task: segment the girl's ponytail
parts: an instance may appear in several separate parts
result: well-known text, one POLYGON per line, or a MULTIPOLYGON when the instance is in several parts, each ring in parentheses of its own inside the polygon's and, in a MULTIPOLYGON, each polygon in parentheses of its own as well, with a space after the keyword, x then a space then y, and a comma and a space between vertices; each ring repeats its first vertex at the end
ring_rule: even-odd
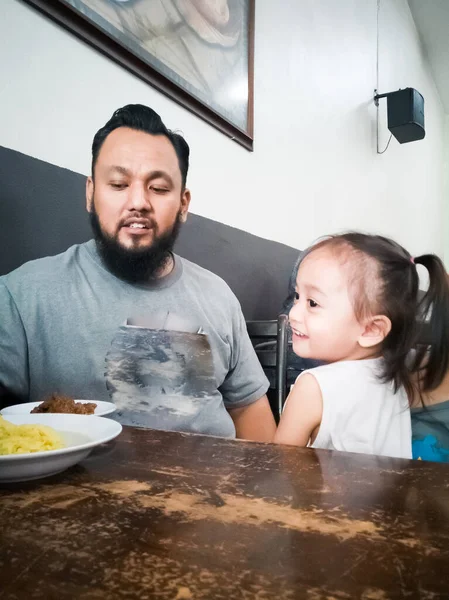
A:
POLYGON ((420 301, 418 307, 418 319, 426 324, 429 329, 429 348, 418 353, 412 370, 423 373, 419 380, 419 386, 422 392, 433 390, 441 383, 449 368, 449 280, 443 263, 435 254, 427 254, 414 258, 414 263, 422 265, 429 271, 429 288, 420 301))

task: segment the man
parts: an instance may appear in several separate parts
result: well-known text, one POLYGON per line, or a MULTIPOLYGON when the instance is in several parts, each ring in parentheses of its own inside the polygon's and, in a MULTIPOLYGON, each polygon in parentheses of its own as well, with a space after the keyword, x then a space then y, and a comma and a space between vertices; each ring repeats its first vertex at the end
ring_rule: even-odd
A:
POLYGON ((30 262, 0 279, 0 389, 10 405, 12 396, 23 401, 39 401, 56 391, 78 398, 109 400, 104 378, 105 358, 119 327, 141 315, 171 314, 198 323, 206 334, 213 353, 215 385, 213 392, 203 403, 179 414, 174 410, 169 421, 162 396, 149 426, 266 441, 273 439, 275 427, 266 396, 268 384, 249 341, 239 303, 227 285, 217 276, 173 254, 172 249, 181 225, 186 220, 191 194, 186 185, 190 148, 182 137, 168 130, 153 109, 140 105, 128 105, 116 111, 108 122, 95 135, 92 147, 92 175, 87 179, 86 192, 87 206, 95 240, 69 248, 64 254, 30 262))

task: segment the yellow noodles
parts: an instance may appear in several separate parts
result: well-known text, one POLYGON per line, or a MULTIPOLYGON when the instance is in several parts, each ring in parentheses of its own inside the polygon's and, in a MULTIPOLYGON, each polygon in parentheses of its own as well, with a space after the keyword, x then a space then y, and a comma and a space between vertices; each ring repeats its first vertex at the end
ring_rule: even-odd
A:
POLYGON ((44 425, 29 425, 31 424, 17 425, 13 424, 7 421, 0 416, 0 455, 29 453, 43 451, 53 450, 63 448, 64 444, 60 435, 51 427, 44 425))

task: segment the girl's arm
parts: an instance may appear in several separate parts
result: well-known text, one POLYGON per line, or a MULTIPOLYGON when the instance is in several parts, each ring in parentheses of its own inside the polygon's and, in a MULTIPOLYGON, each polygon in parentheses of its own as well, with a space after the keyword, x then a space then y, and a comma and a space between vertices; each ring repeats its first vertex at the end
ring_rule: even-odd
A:
POLYGON ((314 430, 320 426, 323 408, 321 390, 314 376, 310 374, 305 374, 298 379, 288 397, 281 418, 274 440, 275 443, 294 445, 305 447, 308 443, 314 430))

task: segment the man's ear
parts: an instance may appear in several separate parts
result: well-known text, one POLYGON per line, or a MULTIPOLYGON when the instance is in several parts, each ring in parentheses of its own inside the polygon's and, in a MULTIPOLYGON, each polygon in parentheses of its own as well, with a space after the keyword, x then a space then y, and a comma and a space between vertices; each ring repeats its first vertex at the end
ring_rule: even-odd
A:
POLYGON ((181 222, 185 222, 187 220, 187 216, 191 199, 191 194, 189 189, 187 188, 186 187, 182 193, 181 200, 181 210, 179 216, 179 218, 181 222))
POLYGON ((94 184, 93 180, 91 176, 88 176, 86 182, 86 208, 89 213, 92 212, 93 199, 94 195, 94 184))
POLYGON ((364 348, 370 348, 381 344, 390 332, 391 330, 391 322, 389 318, 384 315, 376 315, 366 320, 364 329, 358 340, 359 345, 364 348))

